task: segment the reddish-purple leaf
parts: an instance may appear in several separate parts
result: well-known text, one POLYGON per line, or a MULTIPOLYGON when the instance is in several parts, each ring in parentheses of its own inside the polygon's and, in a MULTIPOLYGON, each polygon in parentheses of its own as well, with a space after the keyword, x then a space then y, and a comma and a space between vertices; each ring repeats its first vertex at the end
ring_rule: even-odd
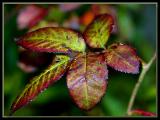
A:
POLYGON ((146 116, 156 116, 156 114, 151 112, 146 111, 139 109, 135 109, 137 110, 133 110, 131 111, 131 115, 135 115, 146 116))
POLYGON ((54 54, 40 53, 33 52, 31 51, 26 51, 28 50, 21 48, 23 47, 20 47, 19 54, 19 60, 17 64, 18 64, 18 65, 23 71, 28 72, 35 72, 33 71, 37 70, 38 67, 43 67, 48 66, 51 62, 52 58, 54 54))
POLYGON ((67 85, 69 89, 70 94, 75 102, 81 109, 88 110, 95 106, 101 99, 104 94, 106 90, 107 80, 108 76, 108 72, 106 64, 104 60, 104 56, 102 55, 95 54, 89 53, 88 54, 84 53, 80 53, 80 54, 76 56, 76 57, 72 62, 71 67, 70 65, 69 71, 67 75, 67 85))
POLYGON ((28 27, 31 27, 37 23, 46 15, 47 11, 46 9, 39 7, 35 5, 29 5, 27 6, 21 10, 18 16, 17 20, 18 28, 21 29, 28 27))
POLYGON ((42 73, 39 75, 35 77, 31 80, 30 81, 25 87, 25 88, 21 93, 16 99, 12 105, 11 109, 12 113, 16 111, 18 109, 29 103, 32 100, 40 93, 48 87, 55 82, 60 79, 66 70, 68 66, 70 59, 68 56, 62 55, 57 55, 50 66, 42 73))
POLYGON ((139 73, 139 66, 140 62, 138 56, 136 54, 136 50, 131 47, 127 45, 119 44, 112 44, 105 52, 105 57, 107 65, 108 65, 116 70, 123 72, 136 74, 139 73))
POLYGON ((80 4, 60 4, 59 6, 60 10, 64 12, 68 12, 76 9, 80 7, 82 5, 80 4))
POLYGON ((83 35, 84 35, 84 37, 88 45, 93 48, 105 48, 105 45, 108 40, 108 39, 110 35, 111 30, 112 32, 112 26, 114 23, 112 16, 108 14, 103 14, 96 16, 96 17, 93 21, 86 29, 83 35))
POLYGON ((40 52, 52 52, 65 53, 69 53, 72 49, 72 51, 81 52, 85 51, 85 43, 83 38, 81 34, 70 29, 65 28, 51 27, 44 27, 46 28, 41 28, 37 30, 30 32, 19 38, 20 39, 16 41, 18 45, 20 45, 25 48, 35 51, 40 52))

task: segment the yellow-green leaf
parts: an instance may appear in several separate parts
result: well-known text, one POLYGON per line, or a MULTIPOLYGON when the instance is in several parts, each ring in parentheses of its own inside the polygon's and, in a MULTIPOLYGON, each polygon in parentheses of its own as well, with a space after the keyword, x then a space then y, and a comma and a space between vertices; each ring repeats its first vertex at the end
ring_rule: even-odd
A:
POLYGON ((23 36, 21 37, 16 41, 18 45, 20 45, 25 48, 35 51, 40 52, 51 52, 64 53, 68 53, 71 51, 84 52, 85 50, 85 43, 83 38, 81 34, 70 29, 65 28, 51 27, 44 27, 46 28, 41 28, 37 30, 27 33, 23 36))
POLYGON ((88 110, 95 106, 101 99, 101 98, 104 94, 106 90, 107 80, 108 76, 108 72, 107 68, 103 55, 99 55, 90 53, 86 54, 87 53, 80 53, 72 62, 68 72, 67 75, 67 85, 69 89, 70 94, 75 102, 78 106, 80 108, 86 110, 88 110))
POLYGON ((112 31, 113 20, 112 16, 108 14, 104 14, 100 15, 96 16, 96 17, 93 21, 86 29, 83 35, 88 45, 93 48, 105 48, 105 45, 108 40, 108 39, 110 35, 111 29, 112 31))
POLYGON ((18 109, 27 104, 32 100, 40 93, 44 90, 49 86, 61 78, 64 73, 65 73, 69 63, 70 59, 68 56, 62 55, 57 55, 54 59, 51 65, 43 72, 39 75, 30 80, 30 81, 25 87, 25 88, 16 99, 12 105, 11 110, 13 112, 14 112, 18 109))

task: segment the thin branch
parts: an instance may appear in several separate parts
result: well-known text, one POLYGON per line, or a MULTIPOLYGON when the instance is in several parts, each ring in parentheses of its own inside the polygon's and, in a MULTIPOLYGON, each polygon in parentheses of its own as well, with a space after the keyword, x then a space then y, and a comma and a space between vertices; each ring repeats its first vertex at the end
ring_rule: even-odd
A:
POLYGON ((156 52, 153 57, 151 59, 147 64, 143 61, 141 59, 142 65, 142 71, 136 84, 133 90, 132 94, 130 98, 129 105, 128 103, 127 115, 131 115, 131 112, 130 112, 134 103, 134 101, 140 86, 143 80, 146 73, 149 69, 151 66, 153 62, 156 58, 156 52))

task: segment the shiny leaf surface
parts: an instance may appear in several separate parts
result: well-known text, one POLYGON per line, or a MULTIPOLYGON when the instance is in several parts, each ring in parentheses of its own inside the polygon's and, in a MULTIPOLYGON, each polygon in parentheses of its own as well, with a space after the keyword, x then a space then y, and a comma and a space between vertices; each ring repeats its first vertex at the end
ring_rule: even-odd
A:
POLYGON ((16 99, 12 105, 11 110, 13 112, 27 104, 32 100, 40 93, 44 90, 49 86, 55 82, 60 79, 66 70, 67 67, 69 63, 70 58, 66 56, 62 55, 57 55, 54 59, 52 63, 44 72, 30 80, 30 82, 26 85, 24 90, 21 93, 16 99))
POLYGON ((100 15, 96 16, 96 17, 93 21, 86 29, 83 35, 84 35, 84 37, 88 45, 93 48, 105 48, 105 45, 108 40, 108 39, 110 35, 111 29, 112 31, 113 20, 112 16, 108 14, 104 14, 100 15))
POLYGON ((70 94, 75 102, 81 109, 88 110, 95 106, 101 99, 104 94, 106 91, 107 80, 108 76, 108 72, 107 68, 103 55, 98 55, 91 53, 86 54, 86 53, 83 54, 81 53, 74 59, 69 69, 69 71, 67 75, 67 85, 69 89, 70 94))
POLYGON ((116 70, 123 72, 136 74, 139 73, 139 64, 140 64, 138 56, 136 54, 136 50, 131 47, 127 45, 119 44, 112 44, 109 48, 105 53, 105 57, 107 65, 108 65, 116 70))
POLYGON ((39 29, 28 33, 23 36, 16 41, 18 45, 20 45, 25 48, 35 51, 40 52, 51 52, 64 53, 68 53, 72 50, 73 51, 81 52, 85 51, 85 43, 82 36, 78 33, 70 29, 65 28, 49 27, 44 27, 46 28, 41 28, 39 29))

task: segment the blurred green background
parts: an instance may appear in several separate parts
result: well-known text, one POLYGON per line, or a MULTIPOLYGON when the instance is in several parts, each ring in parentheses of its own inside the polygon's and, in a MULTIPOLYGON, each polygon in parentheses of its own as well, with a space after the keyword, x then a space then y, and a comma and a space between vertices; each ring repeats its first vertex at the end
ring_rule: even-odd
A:
MULTIPOLYGON (((68 27, 83 32, 86 27, 93 19, 95 15, 103 13, 109 13, 113 15, 115 20, 115 24, 114 29, 109 39, 109 42, 105 45, 107 46, 115 42, 120 42, 128 44, 136 48, 138 54, 144 61, 148 62, 151 58, 156 50, 156 4, 78 4, 37 4, 33 5, 27 4, 4 4, 4 38, 3 42, 4 48, 4 77, 3 81, 4 109, 4 115, 8 116, 11 105, 14 100, 17 96, 24 88, 24 87, 32 77, 39 74, 47 65, 40 66, 40 64, 34 65, 34 63, 30 69, 29 63, 23 60, 28 58, 22 58, 27 56, 21 56, 24 50, 15 44, 14 39, 24 34, 30 30, 46 26, 55 26, 68 27), (43 12, 39 16, 34 18, 32 14, 36 15, 37 10, 43 12), (35 6, 42 9, 35 10, 35 6), (28 10, 28 14, 24 12, 28 10)), ((17 111, 13 116, 125 116, 127 110, 127 106, 134 86, 138 79, 139 74, 135 75, 122 73, 109 68, 109 72, 108 87, 105 95, 100 102, 90 111, 83 111, 78 108, 71 99, 67 88, 65 76, 38 96, 31 103, 17 111)), ((134 103, 133 109, 140 109, 155 113, 157 112, 157 104, 156 98, 157 94, 156 81, 156 62, 154 62, 144 78, 144 80, 141 85, 134 103)), ((36 57, 35 56, 30 59, 34 61, 36 57)), ((53 56, 50 53, 49 56, 53 56)))

